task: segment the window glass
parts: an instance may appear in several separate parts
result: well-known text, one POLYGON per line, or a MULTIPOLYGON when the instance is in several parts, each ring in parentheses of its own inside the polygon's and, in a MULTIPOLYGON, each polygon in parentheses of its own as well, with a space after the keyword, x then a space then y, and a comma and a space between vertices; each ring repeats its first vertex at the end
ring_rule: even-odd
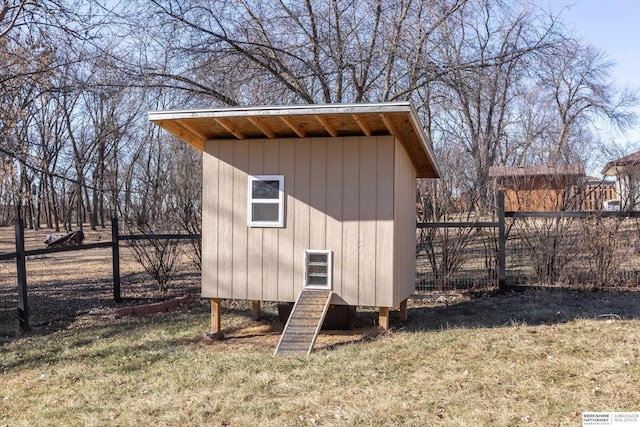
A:
POLYGON ((252 222, 259 222, 263 221, 270 222, 277 222, 279 218, 279 205, 274 203, 261 203, 254 202, 252 205, 252 222))
POLYGON ((254 180, 252 183, 252 199, 279 199, 280 181, 276 180, 254 180))

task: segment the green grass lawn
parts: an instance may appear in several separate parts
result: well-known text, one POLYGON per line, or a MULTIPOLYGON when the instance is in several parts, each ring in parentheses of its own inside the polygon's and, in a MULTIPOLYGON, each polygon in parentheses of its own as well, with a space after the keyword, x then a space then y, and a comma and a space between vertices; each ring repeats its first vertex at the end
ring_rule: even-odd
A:
POLYGON ((267 307, 263 322, 249 321, 250 308, 241 304, 226 304, 222 317, 228 340, 208 345, 200 339, 208 327, 209 313, 206 305, 196 301, 175 312, 123 319, 94 315, 6 341, 0 348, 0 424, 9 426, 202 425, 265 426, 312 425, 547 426, 580 426, 582 411, 640 411, 640 321, 634 311, 636 294, 622 294, 620 301, 635 299, 618 314, 612 297, 597 295, 598 302, 575 304, 558 314, 558 297, 537 294, 473 299, 463 298, 433 302, 410 301, 408 323, 394 322, 395 330, 376 335, 374 312, 359 313, 358 329, 345 333, 322 334, 311 357, 276 358, 272 356, 281 327, 271 307, 267 307))

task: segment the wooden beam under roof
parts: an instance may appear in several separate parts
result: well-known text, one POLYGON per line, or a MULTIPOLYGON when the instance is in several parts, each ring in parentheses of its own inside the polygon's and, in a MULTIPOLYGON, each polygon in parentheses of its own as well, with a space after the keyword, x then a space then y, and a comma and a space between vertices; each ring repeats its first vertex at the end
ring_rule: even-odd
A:
POLYGON ((183 140, 192 146, 200 151, 203 151, 204 145, 204 140, 190 130, 185 127, 177 121, 167 120, 161 120, 154 122, 157 124, 167 130, 172 134, 177 137, 183 140))
POLYGON ((298 135, 298 137, 302 138, 306 138, 307 135, 305 131, 289 116, 280 116, 281 120, 298 135))
POLYGON ((387 114, 382 113, 380 116, 383 122, 389 131, 391 135, 395 136, 399 136, 398 132, 390 116, 387 114))
POLYGON ((371 136, 372 134, 371 128, 368 125, 360 116, 356 114, 351 115, 360 128, 366 136, 371 136))
POLYGON ((177 120, 178 124, 179 124, 194 134, 203 141, 207 140, 208 138, 206 135, 201 132, 200 131, 197 127, 191 125, 187 120, 181 119, 182 120, 177 120))
POLYGON ((240 140, 245 139, 245 135, 235 126, 231 120, 224 118, 214 118, 215 121, 232 134, 238 139, 240 140))
POLYGON ((258 117, 248 117, 248 120, 257 128, 263 133, 270 139, 274 139, 276 138, 276 134, 275 133, 268 125, 264 120, 258 117))
POLYGON ((328 120, 325 116, 318 115, 314 115, 314 116, 319 123, 323 126, 332 137, 337 137, 338 133, 336 129, 328 120))

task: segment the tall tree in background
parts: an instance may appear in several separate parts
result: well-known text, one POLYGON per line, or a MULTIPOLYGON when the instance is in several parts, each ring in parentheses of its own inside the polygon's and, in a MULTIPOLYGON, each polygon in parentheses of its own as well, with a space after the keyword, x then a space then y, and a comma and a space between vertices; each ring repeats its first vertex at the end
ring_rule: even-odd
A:
POLYGON ((613 65, 603 53, 591 46, 581 44, 574 40, 568 40, 543 57, 538 70, 539 82, 544 94, 545 105, 556 114, 547 132, 548 148, 545 150, 548 154, 547 162, 551 164, 580 162, 584 160, 580 154, 592 152, 589 144, 594 136, 588 131, 600 122, 607 122, 623 130, 633 124, 635 118, 630 109, 637 101, 636 95, 626 89, 619 90, 610 83, 610 72, 613 65))
POLYGON ((390 0, 268 1, 160 0, 123 2, 50 0, 41 2, 0 0, 0 221, 7 221, 24 207, 36 224, 41 220, 51 225, 88 221, 92 227, 104 226, 106 216, 114 214, 133 224, 153 221, 183 223, 197 219, 198 202, 190 205, 197 188, 192 184, 180 188, 180 172, 199 168, 199 155, 177 155, 173 141, 146 122, 146 109, 341 102, 413 101, 442 164, 444 179, 433 187, 430 212, 439 214, 462 206, 488 209, 492 201, 487 169, 493 165, 518 165, 575 161, 591 150, 589 130, 597 120, 611 120, 623 127, 633 120, 627 109, 636 99, 610 85, 609 66, 600 53, 564 35, 558 20, 529 3, 498 0, 390 0))

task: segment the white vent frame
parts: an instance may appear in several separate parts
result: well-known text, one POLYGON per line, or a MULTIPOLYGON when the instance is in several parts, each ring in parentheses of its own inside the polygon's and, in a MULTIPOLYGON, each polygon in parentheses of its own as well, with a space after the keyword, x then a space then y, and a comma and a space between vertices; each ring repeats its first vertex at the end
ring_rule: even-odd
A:
POLYGON ((303 285, 305 289, 329 290, 333 290, 333 251, 329 250, 321 250, 305 249, 304 254, 304 280, 303 285), (326 255, 326 261, 325 265, 327 270, 325 275, 326 279, 326 283, 324 284, 310 283, 309 278, 311 273, 309 271, 309 261, 310 255, 326 255))

